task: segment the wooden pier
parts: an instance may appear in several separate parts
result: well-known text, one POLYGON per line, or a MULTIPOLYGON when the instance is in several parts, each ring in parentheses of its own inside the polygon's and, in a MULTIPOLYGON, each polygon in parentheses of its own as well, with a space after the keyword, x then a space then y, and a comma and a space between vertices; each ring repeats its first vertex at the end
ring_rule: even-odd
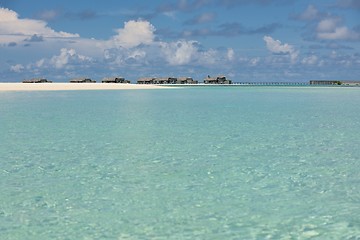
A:
POLYGON ((307 86, 310 84, 306 82, 234 82, 231 84, 235 85, 256 86, 307 86))

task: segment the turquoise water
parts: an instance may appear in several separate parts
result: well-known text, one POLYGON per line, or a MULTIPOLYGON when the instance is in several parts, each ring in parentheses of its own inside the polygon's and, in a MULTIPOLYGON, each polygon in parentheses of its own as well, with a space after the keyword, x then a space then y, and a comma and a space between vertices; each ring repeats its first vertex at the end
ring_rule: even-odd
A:
POLYGON ((266 87, 222 87, 158 90, 26 92, 0 92, 0 239, 309 239, 360 239, 360 88, 266 87))

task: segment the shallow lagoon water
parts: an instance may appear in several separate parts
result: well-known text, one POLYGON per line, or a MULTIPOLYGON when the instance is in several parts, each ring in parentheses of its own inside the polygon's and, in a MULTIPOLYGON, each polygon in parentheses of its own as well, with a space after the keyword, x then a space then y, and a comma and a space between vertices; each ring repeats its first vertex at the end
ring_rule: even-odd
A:
POLYGON ((360 233, 360 104, 360 88, 268 87, 204 87, 194 88, 158 90, 32 92, 1 92, 0 98, 0 239, 308 239, 360 239, 360 233))

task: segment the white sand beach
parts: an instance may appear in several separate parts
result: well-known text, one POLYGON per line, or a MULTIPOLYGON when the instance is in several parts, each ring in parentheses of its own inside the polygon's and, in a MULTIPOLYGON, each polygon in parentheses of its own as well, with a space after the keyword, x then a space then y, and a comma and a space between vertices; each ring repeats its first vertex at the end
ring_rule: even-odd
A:
POLYGON ((148 85, 136 84, 130 84, 108 83, 0 83, 0 91, 52 91, 75 90, 125 90, 148 89, 155 89, 170 88, 165 86, 148 85))

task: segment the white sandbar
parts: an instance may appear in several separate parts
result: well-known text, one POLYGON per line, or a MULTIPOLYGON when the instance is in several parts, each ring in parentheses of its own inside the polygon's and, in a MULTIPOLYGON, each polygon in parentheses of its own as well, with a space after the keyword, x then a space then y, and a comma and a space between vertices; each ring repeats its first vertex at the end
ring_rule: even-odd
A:
POLYGON ((150 89, 158 89, 171 88, 169 87, 152 85, 136 84, 130 84, 108 83, 0 83, 0 91, 52 91, 75 90, 115 90, 150 89))

